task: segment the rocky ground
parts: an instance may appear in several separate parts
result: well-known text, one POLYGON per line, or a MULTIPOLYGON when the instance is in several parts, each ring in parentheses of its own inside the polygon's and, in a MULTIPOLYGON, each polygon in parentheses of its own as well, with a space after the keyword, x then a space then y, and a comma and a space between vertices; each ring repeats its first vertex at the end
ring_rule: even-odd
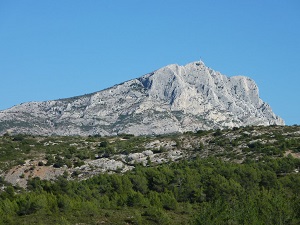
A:
POLYGON ((290 155, 294 157, 299 157, 300 147, 300 126, 274 126, 262 127, 247 127, 224 130, 199 131, 195 133, 190 132, 183 134, 166 135, 162 136, 135 137, 131 135, 123 135, 112 137, 60 137, 24 136, 4 136, 0 138, 0 160, 2 172, 1 177, 8 182, 25 188, 28 180, 37 177, 48 180, 53 180, 60 176, 64 176, 70 179, 86 179, 100 173, 122 173, 134 169, 137 165, 148 166, 155 166, 164 163, 198 157, 202 158, 212 156, 220 157, 224 160, 229 160, 238 163, 242 163, 246 160, 257 160, 263 157, 269 156, 276 157, 286 157, 290 155), (9 152, 13 154, 9 159, 9 152))

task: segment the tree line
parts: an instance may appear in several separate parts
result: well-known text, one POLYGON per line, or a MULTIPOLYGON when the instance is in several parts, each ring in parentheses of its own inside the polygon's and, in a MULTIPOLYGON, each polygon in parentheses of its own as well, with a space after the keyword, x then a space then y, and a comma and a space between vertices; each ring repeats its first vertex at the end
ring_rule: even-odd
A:
POLYGON ((275 158, 265 157, 258 162, 249 160, 242 164, 227 162, 212 157, 205 159, 196 158, 192 160, 167 164, 155 167, 146 167, 138 166, 132 171, 122 174, 101 174, 84 181, 68 180, 63 175, 55 181, 45 181, 35 177, 28 182, 28 190, 10 186, 0 193, 0 224, 72 224, 80 222, 91 224, 99 224, 102 220, 108 224, 122 224, 126 222, 130 224, 300 224, 300 177, 296 171, 300 166, 300 160, 289 156, 282 158, 275 158))

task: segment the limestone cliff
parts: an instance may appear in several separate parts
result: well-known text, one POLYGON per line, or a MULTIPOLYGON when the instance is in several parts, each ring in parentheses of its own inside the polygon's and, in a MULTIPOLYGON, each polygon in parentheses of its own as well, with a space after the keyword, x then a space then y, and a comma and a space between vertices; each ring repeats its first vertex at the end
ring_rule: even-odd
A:
POLYGON ((182 66, 172 64, 136 79, 131 80, 104 90, 87 95, 64 99, 41 102, 30 102, 21 104, 0 112, 0 134, 9 131, 15 133, 26 133, 44 135, 54 134, 59 135, 112 135, 120 133, 128 133, 139 135, 159 134, 220 128, 251 125, 284 125, 283 120, 274 114, 270 106, 259 98, 258 88, 254 81, 249 78, 242 76, 227 77, 205 66, 202 60, 182 66))

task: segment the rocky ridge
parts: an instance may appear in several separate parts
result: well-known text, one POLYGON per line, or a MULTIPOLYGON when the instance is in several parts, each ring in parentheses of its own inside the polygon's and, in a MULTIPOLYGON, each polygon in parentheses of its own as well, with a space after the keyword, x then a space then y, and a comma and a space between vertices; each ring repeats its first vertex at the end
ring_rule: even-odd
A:
POLYGON ((201 60, 182 66, 172 64, 140 77, 98 92, 86 95, 65 99, 40 102, 30 102, 21 104, 0 112, 0 135, 7 132, 16 133, 24 133, 38 135, 115 135, 119 133, 127 133, 137 135, 148 135, 223 128, 237 127, 251 125, 283 125, 284 121, 273 113, 271 107, 260 99, 257 85, 249 77, 239 76, 227 77, 207 67, 201 60))

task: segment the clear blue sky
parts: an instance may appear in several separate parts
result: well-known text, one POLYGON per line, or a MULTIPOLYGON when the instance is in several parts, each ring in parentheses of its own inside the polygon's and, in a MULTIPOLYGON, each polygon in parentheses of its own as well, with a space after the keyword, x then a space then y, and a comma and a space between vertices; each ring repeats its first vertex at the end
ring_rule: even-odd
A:
POLYGON ((166 65, 176 63, 181 65, 202 59, 206 65, 228 76, 245 75, 255 80, 259 87, 261 98, 270 104, 276 114, 280 116, 289 124, 300 124, 300 0, 206 0, 153 0, 149 1, 135 0, 64 0, 60 1, 40 0, 0 0, 0 109, 4 109, 23 102, 49 100, 74 96, 94 92, 143 75, 166 65))

